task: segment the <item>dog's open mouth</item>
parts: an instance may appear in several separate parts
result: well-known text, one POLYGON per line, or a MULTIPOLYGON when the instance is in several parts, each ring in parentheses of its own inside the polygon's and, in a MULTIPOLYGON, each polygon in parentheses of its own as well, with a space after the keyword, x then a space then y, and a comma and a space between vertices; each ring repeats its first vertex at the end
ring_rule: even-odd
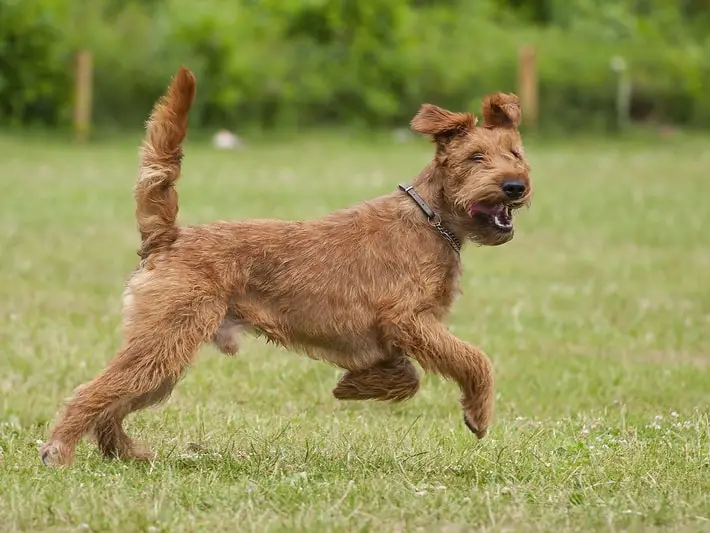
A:
POLYGON ((503 204, 493 205, 476 204, 471 205, 470 212, 471 216, 486 219, 489 224, 496 230, 503 233, 507 233, 513 231, 513 216, 511 207, 503 204))

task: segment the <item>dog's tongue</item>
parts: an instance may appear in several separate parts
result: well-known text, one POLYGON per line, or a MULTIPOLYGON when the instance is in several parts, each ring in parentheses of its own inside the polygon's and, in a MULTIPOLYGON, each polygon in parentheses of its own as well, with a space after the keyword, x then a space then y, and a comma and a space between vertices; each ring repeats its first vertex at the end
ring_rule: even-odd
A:
POLYGON ((493 216, 497 214, 501 210, 502 206, 498 205, 488 205, 477 203, 473 203, 470 208, 470 213, 472 216, 478 213, 482 213, 493 216))

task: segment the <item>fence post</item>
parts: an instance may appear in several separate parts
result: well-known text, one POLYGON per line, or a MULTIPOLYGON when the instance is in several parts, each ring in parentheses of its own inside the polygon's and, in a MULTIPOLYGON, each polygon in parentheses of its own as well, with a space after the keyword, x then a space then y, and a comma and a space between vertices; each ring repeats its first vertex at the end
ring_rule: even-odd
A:
POLYGON ((76 54, 75 71, 75 89, 74 112, 74 130, 77 141, 81 142, 85 142, 88 138, 91 125, 93 80, 93 74, 92 55, 90 51, 82 50, 76 54))
POLYGON ((527 45, 520 48, 519 52, 518 73, 518 94, 520 98, 523 117, 523 125, 531 130, 536 130, 538 126, 538 82, 537 75, 536 54, 535 49, 531 46, 527 45))
POLYGON ((632 90, 631 81, 626 60, 620 56, 614 56, 610 62, 610 67, 617 77, 616 106, 616 127, 619 132, 626 130, 630 122, 630 113, 632 90))

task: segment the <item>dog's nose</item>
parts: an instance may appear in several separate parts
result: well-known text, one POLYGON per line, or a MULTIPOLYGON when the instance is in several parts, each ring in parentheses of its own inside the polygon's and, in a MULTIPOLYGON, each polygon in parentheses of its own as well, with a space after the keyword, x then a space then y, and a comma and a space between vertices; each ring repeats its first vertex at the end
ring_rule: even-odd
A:
POLYGON ((525 194, 526 190, 526 186, 524 182, 520 180, 505 180, 502 185, 502 189, 504 193, 509 199, 514 200, 521 198, 525 194))

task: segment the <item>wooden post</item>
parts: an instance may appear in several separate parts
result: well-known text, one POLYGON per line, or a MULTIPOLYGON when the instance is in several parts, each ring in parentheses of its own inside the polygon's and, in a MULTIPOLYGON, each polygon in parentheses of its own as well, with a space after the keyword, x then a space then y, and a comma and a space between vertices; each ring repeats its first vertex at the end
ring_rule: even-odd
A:
POLYGON ((536 59, 536 54, 535 49, 531 46, 524 46, 519 50, 518 89, 518 95, 520 98, 523 117, 523 123, 525 127, 533 130, 537 129, 538 123, 538 85, 536 59))
POLYGON ((626 60, 620 56, 614 56, 610 63, 611 70, 616 74, 617 78, 616 105, 616 127, 619 132, 626 130, 630 122, 630 111, 632 91, 631 81, 626 60))
POLYGON ((88 138, 89 131, 91 126, 92 97, 93 81, 93 74, 92 55, 90 51, 82 50, 76 55, 74 118, 74 128, 76 139, 80 142, 85 142, 88 138))

